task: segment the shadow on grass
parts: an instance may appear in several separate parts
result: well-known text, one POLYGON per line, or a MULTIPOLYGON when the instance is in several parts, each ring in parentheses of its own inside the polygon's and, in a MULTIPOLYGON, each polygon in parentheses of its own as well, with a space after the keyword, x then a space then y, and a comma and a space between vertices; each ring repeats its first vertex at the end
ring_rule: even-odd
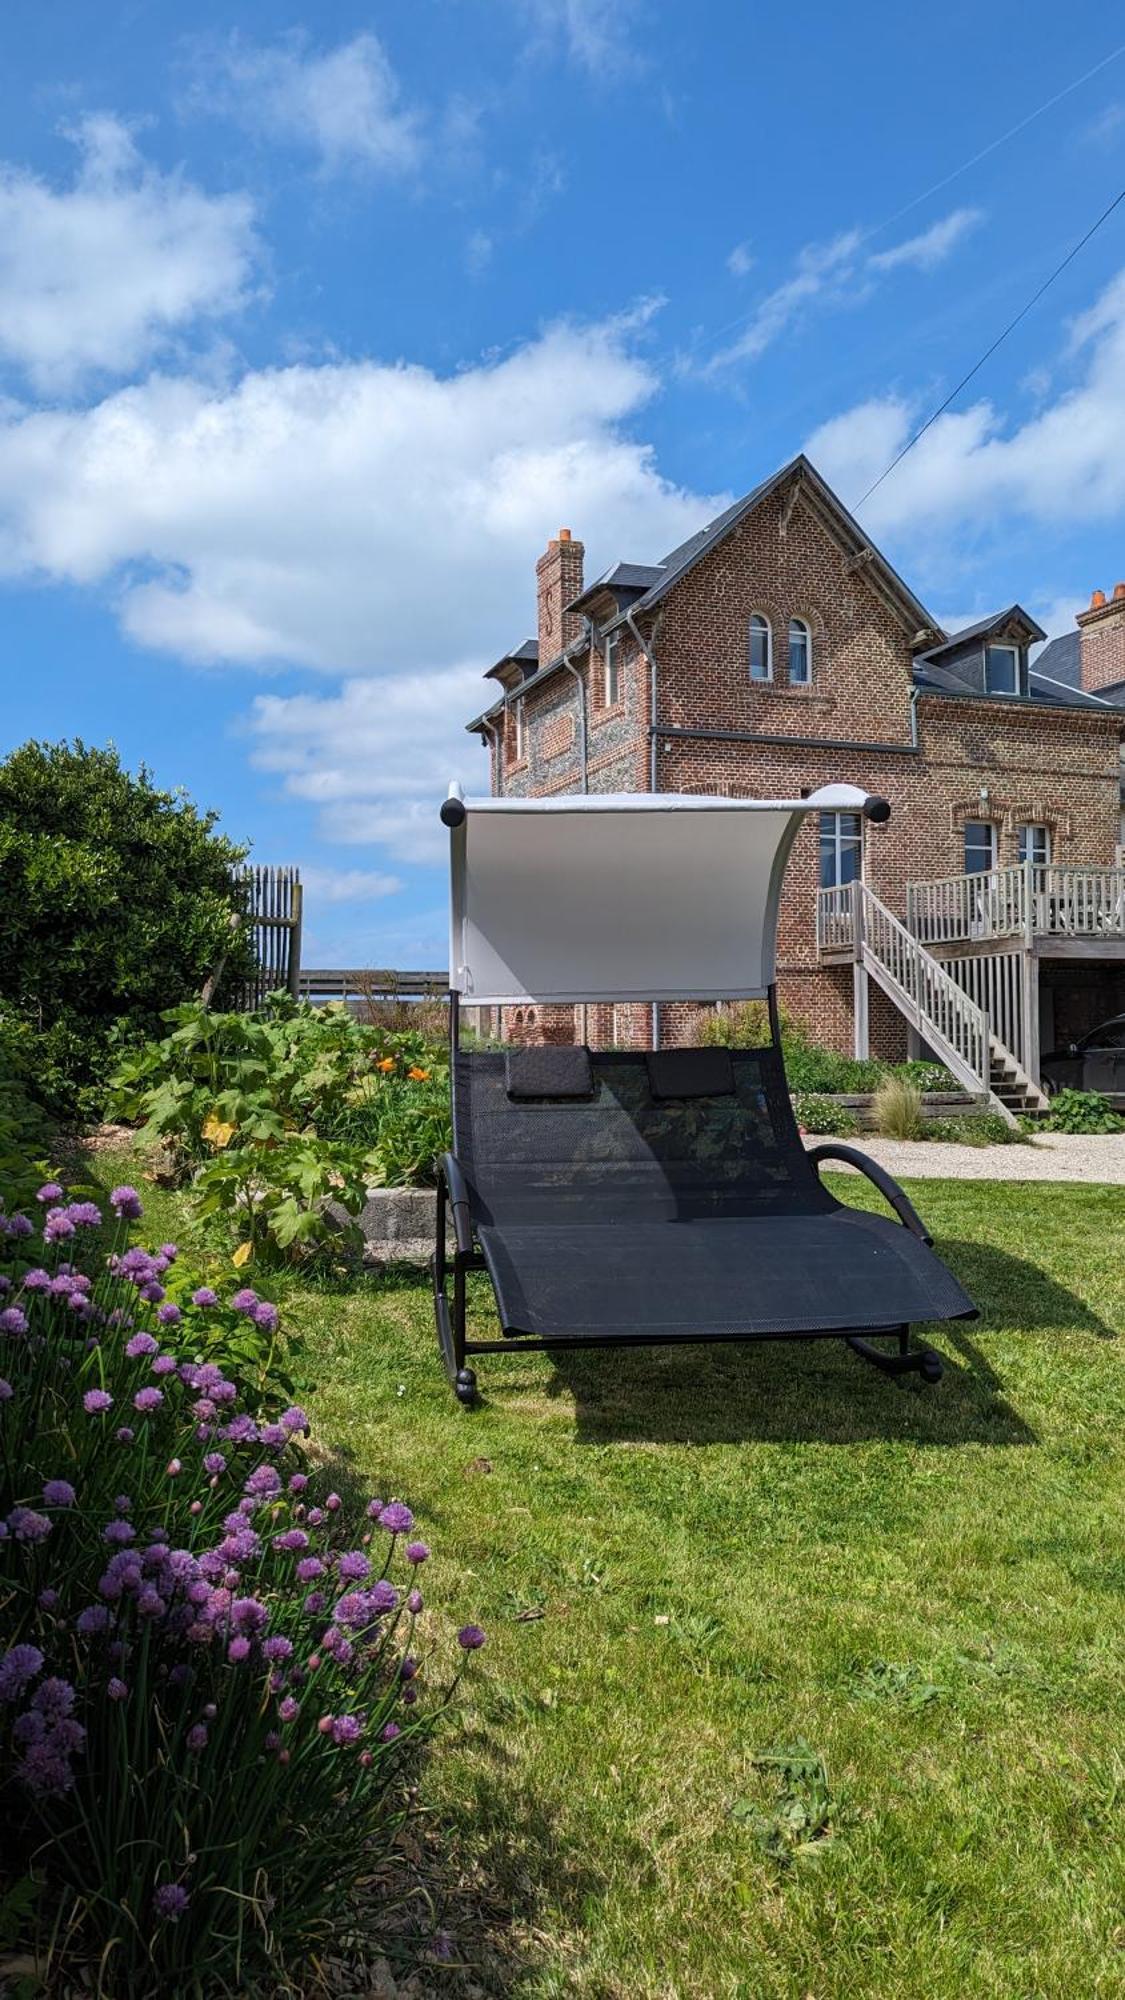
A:
POLYGON ((981 1308, 981 1322, 948 1322, 914 1331, 917 1342, 935 1345, 946 1364, 942 1383, 928 1386, 915 1377, 889 1378, 870 1368, 840 1340, 751 1341, 739 1346, 713 1345, 552 1352, 551 1394, 574 1396, 579 1442, 729 1443, 743 1441, 815 1441, 845 1444, 875 1437, 944 1447, 969 1442, 1002 1446, 1035 1444, 1037 1435, 1005 1398, 1003 1382, 981 1346, 981 1337, 997 1333, 1045 1336, 1065 1332, 1108 1341, 1117 1335, 1076 1296, 1033 1263, 976 1241, 951 1241, 939 1248, 981 1308))

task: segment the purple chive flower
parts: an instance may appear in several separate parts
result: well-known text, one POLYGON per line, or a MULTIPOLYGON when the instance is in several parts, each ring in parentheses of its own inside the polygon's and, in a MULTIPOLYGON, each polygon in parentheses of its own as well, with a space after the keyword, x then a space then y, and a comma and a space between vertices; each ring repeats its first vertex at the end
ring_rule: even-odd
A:
POLYGON ((203 1464, 204 1470, 211 1476, 217 1476, 225 1471, 227 1462, 223 1454, 219 1452, 210 1452, 204 1457, 203 1464))
POLYGON ((56 1203, 62 1200, 64 1193, 62 1186, 56 1182, 48 1182, 37 1190, 36 1198, 41 1204, 56 1203))
POLYGON ((156 1304, 163 1300, 166 1295, 163 1286, 154 1279, 140 1286, 140 1297, 147 1302, 156 1304))
POLYGON ((157 1352, 159 1343, 153 1335, 146 1331, 135 1333, 125 1344, 125 1353, 128 1358, 133 1359, 151 1355, 157 1352))
POLYGON ((146 1414, 159 1407, 163 1401, 163 1393, 158 1389, 150 1385, 138 1391, 133 1398, 133 1405, 138 1412, 146 1414))
POLYGON ((28 1321, 26 1316, 19 1307, 13 1306, 0 1311, 0 1331, 10 1334, 25 1334, 28 1329, 28 1321))
POLYGON ((196 1289, 191 1295, 192 1304, 201 1308, 211 1308, 217 1306, 219 1302, 217 1294, 210 1287, 204 1286, 196 1289))
POLYGON ((75 1234, 75 1227, 65 1210, 58 1208, 49 1209, 44 1225, 43 1232, 44 1240, 49 1243, 65 1240, 75 1234))
POLYGON ((208 1740, 208 1731, 206 1725, 202 1723, 197 1723, 187 1732, 186 1743, 189 1753, 198 1754, 206 1747, 208 1740))
POLYGON ((247 1315, 251 1314, 259 1302, 257 1293, 251 1288, 247 1287, 239 1290, 232 1298, 230 1302, 232 1309, 242 1314, 247 1315))
POLYGON ((151 1371, 153 1375, 162 1378, 166 1377, 176 1372, 178 1365, 174 1356, 165 1353, 156 1355, 151 1364, 151 1371))
POLYGON ((311 1616, 317 1615, 324 1610, 326 1602, 325 1593, 318 1591, 313 1591, 306 1596, 303 1607, 304 1611, 311 1616))
POLYGON ((457 1635, 457 1641, 460 1647, 467 1652, 476 1650, 486 1645, 486 1634, 479 1626, 471 1624, 461 1629, 457 1635))
POLYGON ((112 1406, 113 1398, 109 1393, 102 1389, 93 1389, 86 1392, 83 1398, 83 1407, 87 1414, 102 1414, 112 1406))
POLYGON ((107 1697, 114 1702, 122 1702, 128 1698, 129 1690, 125 1682, 117 1676, 113 1676, 108 1680, 106 1688, 107 1697))
POLYGON ((349 1746, 358 1741, 362 1733, 362 1722, 358 1716, 346 1714, 334 1717, 331 1728, 332 1741, 338 1746, 349 1746))
POLYGON ((292 1642, 286 1636, 278 1634, 266 1639, 262 1648, 264 1657, 274 1665, 290 1660, 294 1650, 292 1642))
POLYGON ((408 1543, 405 1550, 407 1560, 414 1565, 420 1565, 428 1560, 431 1552, 429 1546, 421 1540, 408 1543))
POLYGON ((178 1257, 178 1245, 169 1242, 159 1246, 159 1256, 169 1265, 176 1261, 178 1257))
POLYGON ((281 1491, 281 1480, 274 1466, 262 1464, 255 1469, 246 1480, 244 1489, 247 1495, 258 1497, 272 1497, 281 1491))
POLYGON ((188 1910, 190 1899, 188 1893, 180 1884, 166 1883, 157 1887, 153 1901, 156 1915, 163 1920, 175 1922, 188 1910))
POLYGON ((272 1545, 276 1551, 288 1553, 299 1553, 309 1548, 309 1536, 300 1528, 291 1528, 276 1536, 272 1545))
POLYGON ((296 1566, 296 1575, 299 1582, 304 1583, 313 1582, 324 1573, 325 1565, 321 1558, 314 1555, 302 1558, 296 1566))
POLYGON ((290 1492, 296 1495, 303 1494, 307 1489, 309 1483, 308 1476, 302 1473, 294 1473, 289 1478, 288 1485, 290 1492))
POLYGON ((133 1442, 135 1434, 134 1430, 128 1426, 122 1426, 115 1433, 116 1441, 123 1445, 127 1445, 133 1442))
POLYGON ((83 1637, 95 1635, 105 1631, 109 1623, 110 1613, 105 1605, 92 1605, 85 1608, 78 1616, 75 1622, 75 1630, 83 1637))
POLYGON ((266 1301, 259 1301, 252 1310, 250 1316, 256 1326, 265 1331, 274 1332, 279 1324, 279 1314, 276 1306, 266 1301))
POLYGON ((44 1663, 44 1656, 38 1648, 29 1644, 18 1644, 0 1656, 0 1701, 11 1702, 19 1698, 27 1684, 41 1671, 44 1663))
POLYGON ((291 1696, 287 1696, 280 1702, 278 1713, 282 1722, 287 1723, 296 1720, 300 1713, 300 1703, 291 1696))
POLYGON ((239 1635, 231 1640, 228 1649, 228 1660, 233 1664, 239 1664, 243 1662, 249 1657, 251 1650, 251 1640, 243 1635, 239 1635))
POLYGON ((46 1588, 39 1593, 37 1601, 38 1607, 48 1614, 52 1613, 57 1609, 60 1602, 59 1593, 52 1588, 46 1588))
POLYGON ((41 1542, 49 1536, 53 1525, 47 1517, 33 1510, 17 1505, 8 1517, 8 1526, 16 1540, 33 1544, 41 1542))
POLYGON ((406 1599, 407 1608, 413 1615, 417 1615, 422 1611, 424 1602, 422 1592, 416 1588, 411 1590, 406 1599))
POLYGON ((381 1732, 381 1740, 388 1743, 393 1741, 402 1733, 399 1725, 393 1721, 387 1721, 381 1732))
POLYGON ((53 1676, 43 1681, 32 1696, 31 1707, 49 1722, 61 1720, 72 1713, 75 1703, 75 1691, 72 1685, 63 1679, 53 1676))
POLYGON ((127 1185, 121 1185, 112 1190, 110 1196, 110 1204, 119 1220, 135 1220, 140 1218, 143 1212, 141 1200, 134 1187, 127 1185))
POLYGON ((101 1212, 93 1202, 85 1201, 70 1204, 66 1212, 75 1227, 94 1228, 100 1227, 103 1219, 101 1212))
POLYGON ((23 1284, 24 1290, 32 1292, 43 1292, 49 1290, 52 1282, 49 1273, 40 1266, 29 1271, 24 1275, 23 1284))
POLYGON ((342 1505, 341 1498, 338 1493, 333 1491, 328 1494, 325 1501, 325 1508, 330 1512, 338 1512, 342 1505))
POLYGON ((135 1540, 136 1530, 129 1521, 121 1519, 114 1519, 109 1522, 102 1531, 104 1539, 111 1544, 121 1548, 135 1540))
POLYGON ((163 1325, 174 1326, 181 1322, 182 1316, 180 1308, 172 1302, 168 1302, 159 1306, 156 1316, 158 1321, 163 1325))
POLYGON ((33 1225, 29 1218, 22 1213, 15 1213, 7 1219, 6 1230, 7 1235, 13 1239, 24 1239, 34 1233, 33 1225))
POLYGON ((11 1384, 4 1378, 0 1378, 0 1402, 4 1402, 11 1399, 13 1392, 11 1384))
POLYGON ((231 1607, 231 1623, 235 1629, 254 1634, 262 1631, 268 1623, 268 1610, 260 1601, 252 1597, 244 1597, 233 1600, 231 1607))
POLYGON ((408 1531, 413 1525, 414 1517, 410 1509, 402 1503, 393 1502, 383 1508, 380 1517, 380 1523, 391 1535, 408 1531))
POLYGON ((67 1508, 74 1505, 76 1497, 75 1488, 68 1482, 61 1479, 52 1479, 45 1483, 42 1490, 44 1505, 67 1508))
POLYGON ((349 1551, 340 1555, 338 1563, 338 1573, 342 1582, 363 1582, 370 1573, 370 1561, 362 1551, 349 1551))

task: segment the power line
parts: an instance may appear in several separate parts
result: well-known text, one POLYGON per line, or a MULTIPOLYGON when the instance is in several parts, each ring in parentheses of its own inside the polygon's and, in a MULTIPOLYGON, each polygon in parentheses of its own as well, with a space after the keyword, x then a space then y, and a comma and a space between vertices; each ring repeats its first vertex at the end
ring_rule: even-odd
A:
MULTIPOLYGON (((861 248, 944 189, 1027 128, 1031 124, 1091 80, 1125 53, 1124 42, 1112 50, 1089 69, 1057 92, 944 176, 881 221, 856 232, 854 249, 861 248)), ((702 333, 689 343, 689 351, 693 351, 705 342, 709 348, 755 317, 755 309, 741 314, 707 334, 702 333)))
POLYGON ((1102 212, 1097 219, 1043 282, 1029 299, 915 434, 907 442, 856 504, 861 507, 945 411, 1044 295, 1051 286, 1125 199, 1124 187, 1102 212))

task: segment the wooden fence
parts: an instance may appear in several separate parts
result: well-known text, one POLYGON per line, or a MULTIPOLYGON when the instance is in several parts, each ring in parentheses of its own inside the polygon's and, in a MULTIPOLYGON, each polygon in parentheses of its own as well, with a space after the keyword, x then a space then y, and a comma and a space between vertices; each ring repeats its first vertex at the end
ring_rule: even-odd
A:
POLYGON ((300 970, 297 989, 301 998, 317 1000, 445 998, 448 990, 448 973, 443 971, 405 971, 385 969, 309 969, 300 970))
POLYGON ((285 988, 296 998, 300 989, 302 910, 302 888, 297 867, 246 866, 234 870, 233 878, 245 911, 244 922, 252 933, 258 970, 255 977, 244 985, 238 1002, 243 1012, 260 1007, 267 993, 285 988))

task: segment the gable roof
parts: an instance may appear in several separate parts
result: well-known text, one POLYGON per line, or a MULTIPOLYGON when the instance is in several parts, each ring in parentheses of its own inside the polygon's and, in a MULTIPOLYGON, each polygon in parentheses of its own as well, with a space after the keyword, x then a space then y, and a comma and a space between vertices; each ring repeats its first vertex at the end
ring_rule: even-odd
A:
POLYGON ((879 551, 804 453, 799 454, 668 554, 659 566, 659 577, 631 607, 634 614, 655 607, 679 581, 764 502, 788 484, 797 484, 803 497, 812 501, 839 542, 873 575, 905 624, 914 632, 944 636, 943 629, 879 551))
POLYGON ((1081 686, 1081 671, 1080 632, 1076 628, 1049 641, 1037 658, 1035 664, 1036 671, 1060 683, 1077 688, 1081 686))
POLYGON ((999 696, 968 684, 958 675, 927 653, 916 658, 913 674, 914 686, 924 692, 945 694, 972 701, 1001 700, 1007 705, 1023 705, 1027 703, 1057 707, 1104 711, 1119 704, 1112 690, 1096 696, 1055 681, 1030 668, 1028 694, 999 696))
POLYGON ((927 661, 940 662, 942 658, 958 650, 970 642, 1015 623, 1022 625, 1032 639, 1038 641, 1047 635, 1037 623, 1017 602, 997 613, 983 619, 948 636, 939 644, 925 650, 918 658, 927 661))

